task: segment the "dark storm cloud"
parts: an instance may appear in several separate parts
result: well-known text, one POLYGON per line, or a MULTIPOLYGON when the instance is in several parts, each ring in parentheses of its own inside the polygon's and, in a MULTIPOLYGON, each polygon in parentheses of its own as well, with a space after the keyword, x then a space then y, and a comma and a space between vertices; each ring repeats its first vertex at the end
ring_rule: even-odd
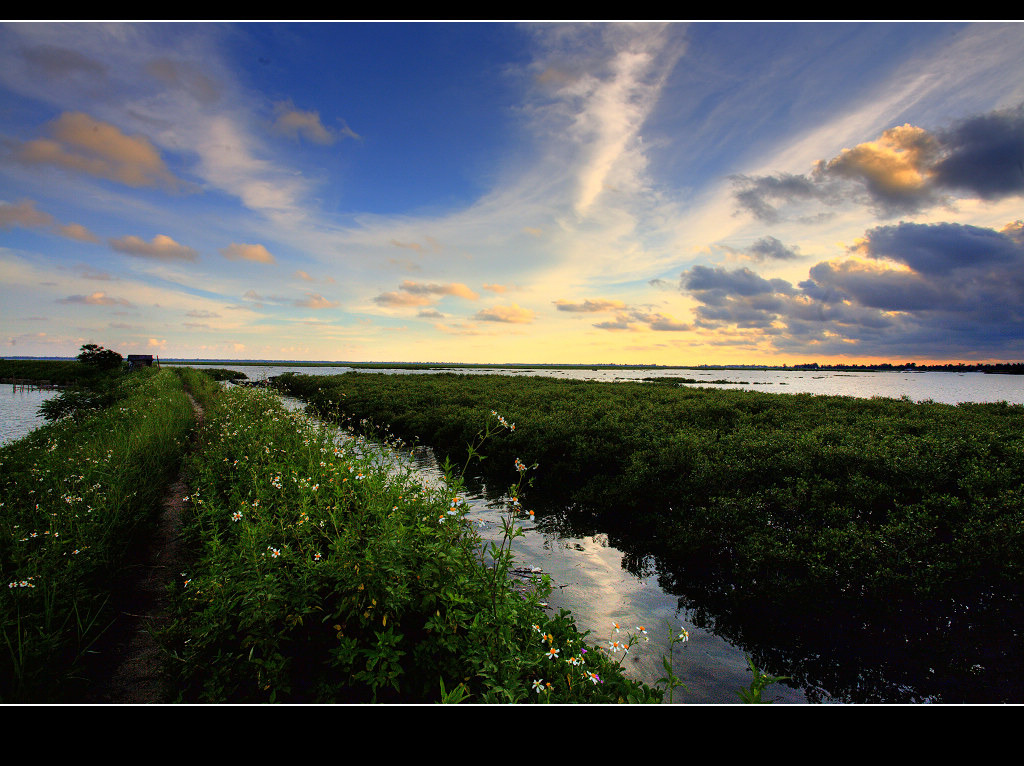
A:
POLYGON ((919 311, 932 309, 946 296, 946 292, 919 274, 912 272, 865 268, 856 262, 821 262, 811 268, 809 273, 810 279, 800 284, 806 295, 831 304, 852 299, 861 306, 889 311, 919 311))
POLYGON ((828 206, 851 202, 868 205, 881 217, 914 213, 957 195, 992 200, 1024 193, 1024 104, 1014 109, 996 111, 966 119, 936 133, 908 124, 887 129, 879 138, 842 151, 831 159, 818 161, 807 175, 733 176, 734 195, 739 208, 770 224, 781 219, 780 208, 810 203, 828 206))
POLYGON ((711 297, 727 294, 736 294, 744 296, 767 294, 776 292, 793 293, 793 288, 789 283, 779 279, 766 280, 745 267, 732 271, 719 267, 707 267, 698 265, 682 275, 681 286, 686 290, 700 293, 706 296, 711 297))
POLYGON ((869 231, 862 246, 872 258, 887 258, 905 264, 915 271, 924 274, 943 275, 953 271, 1001 269, 1012 275, 1012 269, 1021 267, 1022 243, 1011 234, 1013 229, 998 231, 991 229, 953 223, 921 224, 901 223, 894 226, 877 227, 869 231))
POLYGON ((794 286, 785 280, 764 278, 745 268, 734 270, 696 266, 681 274, 680 289, 700 302, 695 311, 698 327, 715 329, 736 328, 756 331, 780 351, 812 353, 963 358, 992 355, 1008 358, 1024 353, 1024 226, 1019 221, 999 230, 954 224, 902 224, 871 229, 855 250, 856 258, 821 262, 810 268, 807 279, 794 286))
POLYGON ((949 155, 935 165, 936 184, 952 189, 964 189, 984 199, 998 199, 1010 195, 1024 193, 1024 104, 1015 110, 999 111, 965 120, 950 130, 939 134, 939 141, 948 149, 949 155))

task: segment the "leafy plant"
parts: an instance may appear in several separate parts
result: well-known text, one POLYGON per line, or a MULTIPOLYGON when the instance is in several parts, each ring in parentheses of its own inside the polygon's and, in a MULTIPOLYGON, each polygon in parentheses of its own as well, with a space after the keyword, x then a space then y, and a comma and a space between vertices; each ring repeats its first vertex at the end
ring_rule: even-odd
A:
POLYGON ((745 658, 750 669, 754 676, 749 688, 737 690, 737 694, 743 703, 748 704, 771 704, 771 700, 764 700, 761 693, 770 685, 783 680, 788 680, 789 676, 772 676, 762 673, 762 671, 756 667, 753 661, 749 656, 745 655, 745 658))

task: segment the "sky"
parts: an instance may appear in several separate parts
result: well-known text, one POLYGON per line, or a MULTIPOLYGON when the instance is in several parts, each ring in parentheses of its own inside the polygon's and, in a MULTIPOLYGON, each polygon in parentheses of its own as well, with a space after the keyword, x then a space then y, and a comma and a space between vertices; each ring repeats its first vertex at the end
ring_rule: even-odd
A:
POLYGON ((3 356, 74 356, 84 343, 165 358, 658 365, 1021 361, 1024 351, 1024 23, 721 22, 6 23, 0 26, 0 338, 3 356))

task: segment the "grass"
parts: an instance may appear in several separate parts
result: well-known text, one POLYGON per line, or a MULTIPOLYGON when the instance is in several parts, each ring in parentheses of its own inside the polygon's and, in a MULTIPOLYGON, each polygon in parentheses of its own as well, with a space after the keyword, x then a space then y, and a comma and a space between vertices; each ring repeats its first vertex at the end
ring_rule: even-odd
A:
POLYGON ((112 589, 129 549, 146 529, 169 481, 176 474, 182 449, 194 423, 193 412, 179 378, 167 370, 135 373, 121 383, 121 400, 112 407, 43 426, 22 439, 0 448, 0 578, 4 587, 0 588, 0 702, 76 702, 88 684, 90 650, 113 618, 109 608, 112 589))

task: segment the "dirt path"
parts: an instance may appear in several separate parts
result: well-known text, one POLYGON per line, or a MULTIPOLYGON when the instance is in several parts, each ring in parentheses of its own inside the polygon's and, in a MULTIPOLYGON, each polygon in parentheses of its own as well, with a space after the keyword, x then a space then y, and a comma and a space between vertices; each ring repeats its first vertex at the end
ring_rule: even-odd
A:
MULTIPOLYGON (((183 499, 189 492, 183 478, 180 474, 164 497, 160 516, 155 529, 138 554, 116 599, 116 620, 97 647, 101 654, 99 675, 106 679, 93 687, 87 694, 87 702, 114 704, 153 704, 167 702, 172 695, 165 689, 162 671, 164 657, 152 633, 167 625, 166 588, 184 568, 180 545, 183 499)), ((203 418, 202 407, 189 395, 199 425, 203 418)))

